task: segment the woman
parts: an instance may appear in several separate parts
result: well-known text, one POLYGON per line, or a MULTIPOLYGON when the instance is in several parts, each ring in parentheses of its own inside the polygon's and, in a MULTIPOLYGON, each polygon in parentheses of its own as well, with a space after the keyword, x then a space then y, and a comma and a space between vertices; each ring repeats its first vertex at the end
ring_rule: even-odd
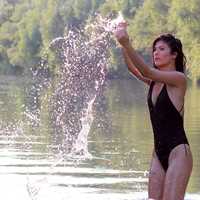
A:
POLYGON ((184 100, 187 84, 186 77, 184 73, 185 69, 185 57, 183 53, 181 41, 170 34, 164 34, 158 37, 153 43, 153 63, 154 67, 148 67, 140 56, 134 50, 130 43, 129 37, 125 28, 126 24, 122 23, 119 24, 114 33, 123 50, 124 57, 130 71, 138 78, 149 85, 148 102, 149 111, 154 135, 154 148, 151 165, 149 176, 149 181, 148 192, 149 198, 157 200, 183 200, 188 182, 192 169, 192 156, 183 126, 184 100))

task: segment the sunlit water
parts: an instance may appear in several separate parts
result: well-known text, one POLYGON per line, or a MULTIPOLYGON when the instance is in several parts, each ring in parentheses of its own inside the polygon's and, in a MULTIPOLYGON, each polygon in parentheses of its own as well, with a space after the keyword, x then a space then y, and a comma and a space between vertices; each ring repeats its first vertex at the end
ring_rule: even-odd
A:
MULTIPOLYGON (((107 82, 101 97, 98 100, 99 104, 95 106, 93 126, 90 130, 88 138, 88 150, 91 155, 89 159, 82 159, 81 156, 71 157, 58 150, 59 144, 63 143, 62 136, 60 139, 54 132, 48 117, 47 109, 42 109, 41 117, 44 123, 31 129, 28 125, 26 129, 19 123, 24 117, 23 113, 24 107, 30 99, 25 92, 27 85, 26 81, 8 77, 1 78, 0 95, 0 102, 1 106, 0 111, 1 122, 0 141, 0 177, 1 199, 8 200, 18 199, 23 200, 27 200, 31 199, 36 200, 72 200, 83 199, 92 200, 96 199, 101 200, 141 200, 147 198, 147 190, 148 172, 153 142, 152 139, 152 133, 146 103, 146 90, 143 85, 134 80, 124 81, 120 80, 107 82), (103 109, 103 115, 100 109, 103 109)), ((192 175, 188 186, 186 198, 188 200, 200 199, 200 189, 199 155, 200 149, 199 145, 200 137, 200 107, 198 103, 200 99, 200 88, 189 88, 186 98, 185 113, 185 126, 194 156, 194 166, 192 175)))

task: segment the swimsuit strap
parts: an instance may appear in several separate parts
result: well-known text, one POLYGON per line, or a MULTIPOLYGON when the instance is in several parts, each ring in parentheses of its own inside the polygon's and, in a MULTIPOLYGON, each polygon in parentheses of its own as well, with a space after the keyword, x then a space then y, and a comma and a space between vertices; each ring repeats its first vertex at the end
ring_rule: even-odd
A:
POLYGON ((179 109, 179 113, 183 110, 184 106, 184 102, 180 110, 179 109))

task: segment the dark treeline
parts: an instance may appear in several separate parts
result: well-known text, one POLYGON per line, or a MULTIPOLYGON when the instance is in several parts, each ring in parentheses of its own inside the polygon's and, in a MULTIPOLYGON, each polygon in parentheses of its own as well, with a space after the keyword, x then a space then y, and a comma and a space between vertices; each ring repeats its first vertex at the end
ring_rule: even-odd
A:
MULTIPOLYGON (((86 24, 89 17, 93 16, 95 12, 101 13, 104 17, 111 13, 122 12, 125 18, 129 23, 128 31, 133 40, 134 46, 145 56, 151 54, 151 45, 154 38, 161 33, 166 32, 170 32, 174 34, 182 40, 184 46, 184 50, 188 61, 188 75, 194 80, 200 77, 200 70, 199 66, 200 54, 200 0, 118 0, 114 1, 110 0, 0 0, 0 74, 15 74, 24 72, 28 72, 31 67, 36 67, 48 49, 49 44, 52 39, 62 36, 68 27, 73 25, 86 24)), ((111 51, 111 64, 109 68, 110 73, 116 74, 123 77, 127 72, 124 68, 123 60, 119 53, 119 49, 113 48, 111 51)), ((49 65, 52 71, 55 65, 49 65)), ((49 59, 53 60, 50 54, 49 59)))

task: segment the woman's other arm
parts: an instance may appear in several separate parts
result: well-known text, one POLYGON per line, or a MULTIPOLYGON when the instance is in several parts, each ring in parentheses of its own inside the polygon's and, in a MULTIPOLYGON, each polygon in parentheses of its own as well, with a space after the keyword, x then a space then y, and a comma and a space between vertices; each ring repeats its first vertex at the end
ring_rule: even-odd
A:
POLYGON ((127 64, 128 68, 132 75, 133 75, 140 80, 149 85, 150 85, 151 81, 150 79, 144 77, 140 72, 134 65, 133 63, 124 49, 122 47, 122 50, 125 62, 127 64))

